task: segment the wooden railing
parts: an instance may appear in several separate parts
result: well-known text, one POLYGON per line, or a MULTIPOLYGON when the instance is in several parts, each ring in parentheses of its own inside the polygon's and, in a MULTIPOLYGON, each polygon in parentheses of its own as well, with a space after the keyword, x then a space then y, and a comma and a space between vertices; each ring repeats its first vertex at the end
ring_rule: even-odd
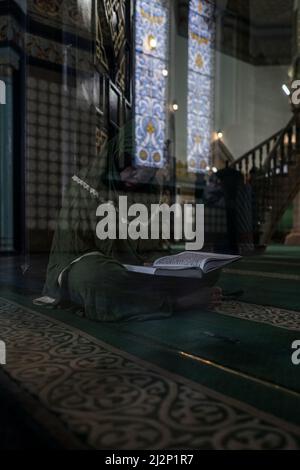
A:
POLYGON ((300 114, 295 114, 284 128, 261 143, 235 161, 230 166, 242 172, 246 181, 251 183, 253 190, 255 205, 254 210, 255 216, 254 225, 256 226, 255 231, 255 237, 257 245, 266 245, 270 240, 274 231, 288 204, 292 202, 293 198, 299 190, 300 184, 299 160, 300 158, 300 114))
POLYGON ((267 175, 278 174, 283 175, 288 173, 289 166, 294 163, 294 159, 296 151, 297 135, 296 120, 294 116, 285 128, 281 132, 277 142, 266 159, 263 167, 267 175))
POLYGON ((268 172, 278 168, 283 172, 286 170, 286 164, 290 164, 293 152, 293 148, 296 142, 296 131, 295 118, 293 117, 289 122, 286 127, 281 130, 259 144, 236 160, 230 166, 242 172, 247 178, 252 170, 260 171, 267 169, 268 172))

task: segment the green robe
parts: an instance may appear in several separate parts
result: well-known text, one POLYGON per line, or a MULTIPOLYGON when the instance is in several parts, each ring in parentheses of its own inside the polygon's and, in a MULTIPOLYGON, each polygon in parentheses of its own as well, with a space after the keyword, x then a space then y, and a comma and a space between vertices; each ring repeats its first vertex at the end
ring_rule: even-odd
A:
MULTIPOLYGON (((157 281, 150 283, 150 276, 140 276, 130 273, 123 267, 122 262, 140 264, 151 256, 151 251, 156 249, 152 242, 126 241, 99 240, 96 235, 96 226, 99 221, 96 216, 96 210, 99 203, 114 199, 115 204, 120 192, 113 194, 102 184, 100 194, 96 197, 90 194, 90 190, 72 180, 65 195, 52 245, 48 266, 46 281, 43 292, 44 295, 55 299, 55 304, 59 304, 62 300, 67 299, 80 306, 87 317, 94 320, 109 321, 166 317, 172 315, 172 296, 170 292, 170 284, 162 280, 158 285, 157 281), (58 281, 61 272, 64 272, 61 286, 58 281), (74 263, 78 258, 91 253, 93 255, 84 257, 79 261, 74 263)), ((136 198, 140 199, 140 194, 128 194, 130 205, 136 198)), ((155 202, 156 195, 144 194, 149 203, 155 202)), ((89 178, 85 177, 84 182, 89 178)))
MULTIPOLYGON (((52 305, 57 305, 65 298, 80 306, 82 314, 91 319, 101 321, 141 320, 167 317, 172 315, 176 298, 196 292, 199 286, 199 281, 173 279, 129 273, 123 266, 122 262, 129 264, 142 264, 146 259, 157 257, 154 253, 160 250, 160 242, 126 240, 121 242, 109 240, 103 241, 96 237, 96 226, 99 221, 96 216, 96 210, 100 203, 113 201, 117 208, 121 192, 116 187, 115 182, 118 178, 114 166, 104 169, 101 161, 113 162, 120 145, 126 148, 126 141, 131 142, 129 127, 127 139, 126 129, 108 146, 105 155, 94 160, 93 165, 80 172, 79 177, 88 187, 73 179, 65 192, 64 199, 52 245, 43 294, 51 299, 52 305), (103 174, 112 175, 111 181, 104 182, 103 174), (83 258, 74 263, 79 257, 96 252, 98 253, 83 258), (63 271, 62 282, 59 284, 59 277, 63 271)), ((135 192, 131 190, 128 194, 128 205, 138 202, 149 205, 159 202, 159 187, 153 174, 148 182, 147 191, 135 192)))

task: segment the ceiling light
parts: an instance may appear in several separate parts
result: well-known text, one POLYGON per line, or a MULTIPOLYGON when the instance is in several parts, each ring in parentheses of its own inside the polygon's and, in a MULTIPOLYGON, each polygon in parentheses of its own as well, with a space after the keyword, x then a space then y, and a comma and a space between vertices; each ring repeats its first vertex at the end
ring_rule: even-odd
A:
POLYGON ((282 89, 287 96, 290 96, 291 93, 287 85, 285 84, 283 84, 282 87, 282 89))

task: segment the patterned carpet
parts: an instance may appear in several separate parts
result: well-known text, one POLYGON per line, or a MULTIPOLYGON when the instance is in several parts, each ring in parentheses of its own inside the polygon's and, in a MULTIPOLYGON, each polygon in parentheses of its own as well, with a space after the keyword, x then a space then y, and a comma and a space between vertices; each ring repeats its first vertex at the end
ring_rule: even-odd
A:
POLYGON ((60 431, 69 435, 68 445, 72 448, 119 449, 267 449, 300 449, 300 428, 292 424, 211 389, 201 384, 201 377, 196 381, 188 379, 110 345, 73 326, 8 299, 0 297, 0 324, 1 338, 7 342, 7 365, 2 367, 7 377, 35 402, 35 408, 40 411, 34 415, 46 426, 50 426, 47 413, 52 415, 53 432, 60 431))
POLYGON ((269 306, 265 306, 236 301, 229 302, 223 302, 221 306, 215 309, 216 312, 245 320, 266 324, 294 331, 300 331, 300 313, 290 310, 269 306))

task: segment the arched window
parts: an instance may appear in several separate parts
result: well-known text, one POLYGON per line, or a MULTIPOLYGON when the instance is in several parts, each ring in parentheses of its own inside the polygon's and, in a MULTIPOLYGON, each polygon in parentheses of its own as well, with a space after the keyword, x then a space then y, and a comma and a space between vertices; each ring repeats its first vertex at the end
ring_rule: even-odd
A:
POLYGON ((188 106, 187 127, 188 125, 187 146, 188 170, 192 172, 204 172, 210 163, 211 142, 213 115, 214 62, 214 43, 215 33, 214 10, 214 2, 209 0, 190 0, 189 5, 189 28, 188 51, 188 106))
POLYGON ((135 57, 135 146, 136 164, 153 167, 162 167, 164 163, 164 147, 166 136, 167 109, 166 102, 168 82, 168 45, 169 23, 169 0, 136 0, 135 41, 136 52, 135 57))
MULTIPOLYGON (((164 148, 167 135, 167 127, 168 109, 167 102, 169 79, 175 81, 177 77, 169 77, 169 55, 170 4, 168 0, 136 0, 135 30, 135 161, 137 165, 160 167, 164 165, 164 148)), ((187 150, 188 171, 193 172, 204 172, 210 163, 212 127, 213 122, 214 58, 215 27, 214 14, 214 0, 191 0, 187 3, 189 8, 188 21, 188 41, 187 45, 188 65, 187 83, 181 83, 181 88, 186 89, 187 109, 186 113, 187 131, 187 150)), ((177 60, 172 56, 170 60, 177 60)))

